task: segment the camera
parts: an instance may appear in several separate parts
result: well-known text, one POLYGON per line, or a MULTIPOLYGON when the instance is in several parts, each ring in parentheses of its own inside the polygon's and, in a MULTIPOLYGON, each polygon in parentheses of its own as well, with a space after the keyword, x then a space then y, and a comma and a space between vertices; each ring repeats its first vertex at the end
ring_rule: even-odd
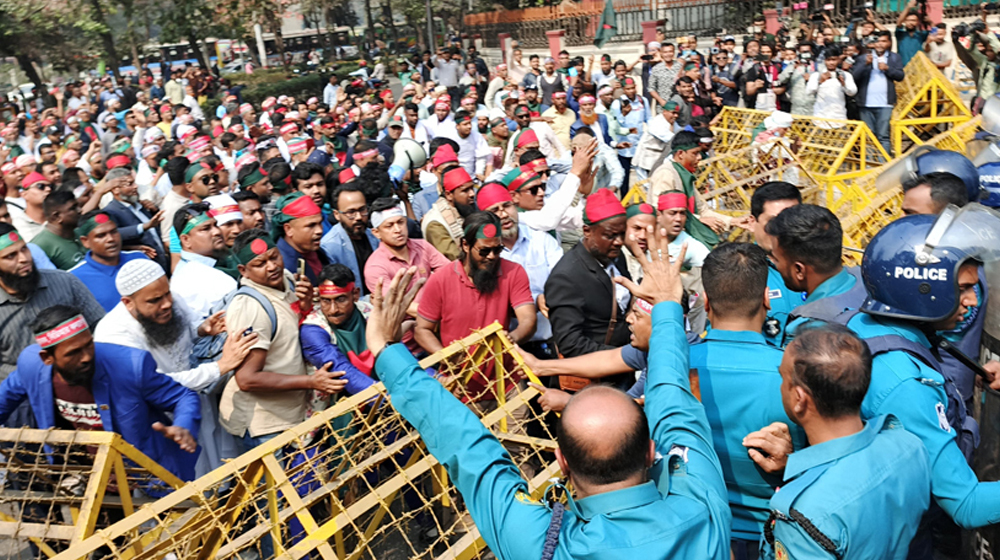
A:
POLYGON ((980 33, 986 31, 986 24, 981 20, 975 20, 969 25, 969 29, 974 32, 980 33))
POLYGON ((863 38, 861 42, 863 47, 868 48, 872 46, 877 40, 877 36, 873 34, 863 38))
POLYGON ((652 55, 646 54, 648 55, 642 55, 640 58, 645 61, 650 61, 653 59, 653 55, 652 55))
POLYGON ((814 23, 819 23, 825 21, 824 14, 822 10, 815 10, 810 17, 810 20, 814 23))
POLYGON ((710 52, 713 55, 718 54, 720 51, 721 50, 717 47, 711 47, 710 52))
POLYGON ((800 52, 798 55, 798 59, 803 62, 808 62, 812 60, 812 54, 807 52, 800 52))

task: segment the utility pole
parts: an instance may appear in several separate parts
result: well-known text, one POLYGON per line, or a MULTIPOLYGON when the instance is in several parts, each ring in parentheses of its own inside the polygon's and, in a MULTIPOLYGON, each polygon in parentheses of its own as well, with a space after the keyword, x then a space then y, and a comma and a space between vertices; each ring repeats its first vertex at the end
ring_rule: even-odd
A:
POLYGON ((432 8, 431 7, 431 0, 425 0, 428 38, 427 49, 431 52, 433 58, 436 51, 436 46, 434 38, 435 36, 434 32, 432 8))

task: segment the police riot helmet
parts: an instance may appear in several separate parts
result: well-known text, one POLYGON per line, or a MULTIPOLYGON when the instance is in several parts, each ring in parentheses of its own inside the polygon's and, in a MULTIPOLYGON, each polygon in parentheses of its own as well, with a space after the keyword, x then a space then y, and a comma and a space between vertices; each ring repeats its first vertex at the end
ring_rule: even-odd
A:
POLYGON ((880 192, 884 192, 922 175, 938 172, 950 173, 960 179, 966 186, 970 203, 978 201, 980 197, 979 173, 975 165, 967 157, 960 153, 948 150, 940 150, 930 146, 920 146, 908 155, 897 162, 887 167, 876 179, 876 187, 880 192))
POLYGON ((984 205, 994 208, 1000 208, 1000 161, 985 164, 978 167, 980 179, 981 195, 979 202, 984 205))
POLYGON ((939 215, 916 215, 904 217, 884 227, 872 240, 866 248, 861 267, 862 278, 868 295, 860 310, 873 315, 918 322, 935 322, 949 318, 959 306, 958 271, 962 264, 971 259, 986 263, 1000 259, 1000 215, 979 204, 970 204, 962 208, 950 205, 939 215))

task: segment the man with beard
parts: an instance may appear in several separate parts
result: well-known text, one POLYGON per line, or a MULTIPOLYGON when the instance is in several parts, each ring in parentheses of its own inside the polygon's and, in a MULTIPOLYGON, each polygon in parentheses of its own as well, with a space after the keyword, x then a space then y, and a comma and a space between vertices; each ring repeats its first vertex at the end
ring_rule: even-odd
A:
POLYGON ((119 231, 124 246, 145 246, 155 253, 153 260, 165 268, 169 266, 169 260, 157 230, 158 226, 164 218, 164 213, 147 201, 140 202, 134 173, 129 168, 116 168, 108 172, 104 180, 111 184, 114 199, 103 210, 114 219, 115 223, 120 224, 119 231))
POLYGON ((551 127, 564 150, 570 150, 571 142, 570 128, 577 119, 576 113, 568 107, 567 100, 567 96, 565 92, 557 92, 552 94, 553 105, 541 115, 544 117, 552 119, 551 127))
POLYGON ((451 114, 450 98, 443 99, 447 97, 442 95, 434 105, 434 114, 423 121, 424 125, 428 128, 431 140, 436 136, 440 136, 447 133, 449 129, 454 128, 454 121, 451 114))
MULTIPOLYGON (((322 269, 318 288, 320 308, 312 310, 301 326, 300 339, 305 358, 314 368, 322 368, 324 364, 332 363, 331 370, 344 373, 340 380, 347 395, 353 395, 376 383, 372 377, 374 358, 367 349, 365 333, 367 316, 371 308, 370 304, 360 301, 361 291, 354 281, 353 271, 341 264, 331 264, 322 269)), ((324 404, 331 406, 338 396, 329 395, 324 404)))
MULTIPOLYGON (((415 340, 429 353, 437 352, 447 345, 497 321, 507 327, 516 317, 517 327, 508 334, 515 343, 529 340, 536 327, 536 310, 527 275, 520 265, 500 257, 504 249, 501 239, 501 220, 496 215, 486 212, 475 212, 469 216, 465 223, 459 258, 431 275, 422 290, 414 336, 415 340)), ((477 394, 474 388, 470 387, 470 394, 477 394)))
POLYGON ((405 125, 403 129, 401 137, 413 139, 422 145, 426 151, 429 149, 429 142, 433 138, 433 134, 426 122, 419 119, 420 107, 415 103, 409 102, 404 105, 403 110, 405 118, 405 125))
POLYGON ((454 166, 442 173, 443 196, 437 200, 423 218, 421 225, 424 238, 449 260, 458 258, 460 251, 460 241, 464 235, 463 219, 476 211, 474 204, 475 194, 475 182, 462 166, 454 166))
POLYGON ((66 191, 58 191, 49 195, 43 203, 46 218, 45 229, 33 238, 33 243, 41 247, 56 266, 61 270, 68 270, 77 264, 83 258, 85 251, 73 232, 78 224, 80 216, 80 206, 72 192, 66 191))
POLYGON ((17 360, 17 370, 0 384, 0 419, 10 424, 9 415, 24 401, 28 402, 40 428, 117 432, 127 442, 182 480, 192 480, 198 445, 192 434, 198 433, 200 419, 198 396, 157 371, 155 361, 147 352, 108 344, 95 344, 88 321, 76 307, 56 305, 39 313, 28 332, 34 336, 35 343, 23 350, 17 360))
MULTIPOLYGON (((553 269, 545 286, 545 291, 554 340, 559 352, 567 358, 622 346, 629 342, 629 333, 624 318, 631 296, 625 287, 612 281, 617 276, 628 276, 627 266, 621 251, 626 232, 626 212, 611 190, 602 189, 587 198, 584 214, 583 238, 553 269)), ((608 379, 624 391, 632 385, 626 375, 608 379)))
POLYGON ((506 187, 499 183, 491 183, 483 187, 477 195, 477 205, 480 210, 492 213, 501 219, 501 240, 504 248, 500 257, 523 266, 528 277, 531 291, 538 310, 536 321, 536 330, 530 340, 521 343, 521 348, 535 355, 546 358, 555 358, 555 351, 551 343, 552 331, 547 317, 548 309, 545 301, 544 288, 550 272, 563 255, 559 242, 552 236, 528 227, 519 227, 519 214, 506 187))
POLYGON ((581 128, 588 127, 594 132, 594 136, 603 144, 612 148, 617 148, 617 144, 612 138, 610 134, 609 122, 606 116, 595 112, 596 104, 597 100, 594 96, 587 94, 580 97, 579 102, 579 117, 570 127, 570 137, 573 138, 581 128))
POLYGON ((473 129, 473 114, 461 109, 455 115, 455 127, 442 135, 455 141, 459 147, 458 154, 459 163, 469 175, 483 179, 492 172, 491 151, 483 136, 473 129))
POLYGON ((354 274, 354 282, 363 295, 368 293, 364 272, 366 263, 379 245, 379 241, 368 228, 369 212, 364 195, 358 187, 352 184, 343 184, 336 188, 331 197, 334 207, 333 215, 338 221, 322 238, 320 244, 322 250, 331 263, 339 264, 347 267, 354 274))
POLYGON ((174 217, 174 228, 179 234, 181 248, 179 261, 171 280, 171 291, 178 299, 182 300, 193 313, 190 321, 199 321, 207 317, 212 306, 233 290, 237 289, 237 283, 229 274, 216 268, 218 259, 225 256, 227 252, 225 241, 215 219, 211 214, 211 207, 206 203, 196 203, 180 208, 174 217))
POLYGON ((33 341, 29 324, 42 310, 55 305, 76 305, 81 308, 89 323, 96 324, 104 315, 104 311, 84 284, 72 274, 55 270, 39 270, 26 243, 10 223, 0 217, 0 322, 5 328, 0 329, 0 377, 5 377, 15 369, 18 354, 33 341))
POLYGON ((217 426, 218 406, 213 397, 202 392, 241 363, 257 339, 256 333, 227 337, 218 361, 201 364, 194 368, 189 366, 196 339, 203 336, 214 336, 223 331, 225 325, 223 312, 218 312, 199 324, 193 322, 191 310, 179 299, 174 299, 170 289, 170 284, 162 268, 148 260, 136 260, 124 265, 115 280, 118 291, 122 294, 121 302, 112 309, 94 330, 94 342, 119 345, 149 352, 154 358, 158 371, 185 387, 199 393, 203 421, 197 438, 203 448, 196 465, 196 476, 222 465, 222 459, 234 458, 240 452, 233 437, 217 426))
POLYGON ((243 231, 254 229, 268 229, 269 225, 264 214, 260 197, 252 191, 246 190, 242 190, 232 194, 233 199, 237 202, 240 212, 243 217, 243 222, 242 227, 243 231))
POLYGON ((321 223, 323 219, 320 207, 309 197, 299 191, 282 196, 276 203, 277 212, 272 221, 274 227, 272 234, 277 241, 277 246, 283 259, 285 269, 292 274, 299 274, 303 264, 305 275, 314 286, 318 284, 319 275, 323 267, 330 263, 326 256, 319 248, 323 234, 321 223))
POLYGON ((108 311, 116 305, 120 296, 114 284, 114 278, 122 266, 127 262, 137 259, 147 259, 146 255, 139 251, 122 251, 122 239, 117 225, 108 213, 100 210, 93 210, 80 217, 78 226, 75 230, 75 234, 87 251, 83 260, 68 271, 84 283, 104 309, 108 311))
POLYGON ((210 206, 209 215, 215 219, 225 242, 224 256, 220 257, 215 264, 215 268, 224 272, 236 280, 240 279, 237 267, 237 263, 231 249, 238 234, 247 229, 244 225, 244 219, 239 206, 235 199, 228 194, 221 194, 206 198, 205 202, 210 206))

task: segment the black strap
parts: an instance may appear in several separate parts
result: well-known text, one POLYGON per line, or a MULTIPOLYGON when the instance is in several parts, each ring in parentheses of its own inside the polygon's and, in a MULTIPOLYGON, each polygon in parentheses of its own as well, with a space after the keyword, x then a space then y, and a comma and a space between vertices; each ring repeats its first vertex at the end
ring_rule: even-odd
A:
POLYGON ((807 518, 800 512, 794 508, 789 508, 789 516, 785 516, 772 509, 769 517, 764 526, 764 536, 765 540, 768 544, 773 546, 775 540, 773 530, 777 520, 787 521, 797 523, 806 533, 811 538, 822 548, 828 553, 838 560, 841 560, 842 556, 838 551, 835 543, 823 533, 807 518))
POLYGON ((565 505, 561 502, 555 502, 552 507, 552 516, 546 532, 541 559, 542 560, 551 560, 554 556, 558 543, 565 510, 565 505))

